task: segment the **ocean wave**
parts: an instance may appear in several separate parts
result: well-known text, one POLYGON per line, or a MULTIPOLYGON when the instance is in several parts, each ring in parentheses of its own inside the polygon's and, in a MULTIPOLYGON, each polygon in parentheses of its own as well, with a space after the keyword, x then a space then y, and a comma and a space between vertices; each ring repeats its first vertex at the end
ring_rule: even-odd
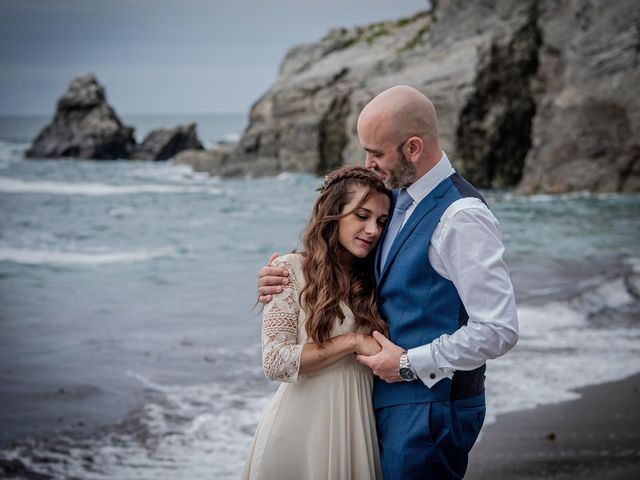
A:
POLYGON ((113 251, 89 252, 75 252, 48 250, 22 249, 0 248, 0 262, 9 262, 27 265, 55 265, 78 266, 99 266, 108 264, 121 263, 141 262, 164 257, 172 257, 177 255, 176 249, 172 247, 153 250, 121 252, 113 251))
MULTIPOLYGON (((635 257, 626 257, 622 263, 628 268, 610 276, 589 278, 574 282, 572 293, 566 297, 556 298, 549 296, 547 301, 540 302, 540 296, 536 302, 521 304, 518 309, 520 317, 525 319, 520 332, 527 337, 543 338, 549 330, 559 330, 584 325, 605 311, 617 311, 638 308, 638 320, 640 325, 640 259, 635 257)), ((537 292, 542 297, 551 292, 549 288, 549 292, 541 290, 537 292)), ((612 328, 620 326, 613 323, 612 328)))
POLYGON ((45 439, 14 447, 0 454, 0 459, 5 458, 20 462, 26 471, 59 478, 109 479, 116 478, 134 478, 141 479, 174 478, 179 471, 179 478, 202 479, 209 478, 228 479, 239 477, 254 429, 269 399, 251 392, 232 392, 228 385, 209 384, 191 385, 161 385, 137 373, 127 371, 127 375, 140 381, 145 387, 147 400, 144 405, 134 411, 114 429, 106 435, 91 438, 79 439, 59 435, 49 440, 45 439))
POLYGON ((545 194, 519 195, 508 192, 501 194, 498 192, 487 192, 492 194, 504 201, 530 203, 541 203, 562 200, 594 199, 603 200, 638 198, 639 194, 610 192, 592 192, 585 190, 556 194, 545 194))
POLYGON ((193 183, 194 180, 207 183, 219 183, 219 178, 210 176, 204 172, 194 172, 190 165, 175 164, 167 161, 160 169, 156 161, 147 165, 125 173, 127 177, 150 179, 163 181, 180 182, 188 182, 193 183))
POLYGON ((29 148, 29 143, 19 142, 13 142, 4 140, 0 140, 0 159, 3 163, 15 161, 22 160, 24 156, 24 152, 29 148))
POLYGON ((521 333, 518 345, 504 357, 494 362, 488 362, 486 387, 488 408, 487 424, 493 423, 498 415, 535 408, 541 405, 560 403, 581 397, 575 390, 585 387, 621 380, 640 372, 640 363, 632 359, 638 358, 638 345, 640 341, 640 329, 624 327, 591 328, 585 323, 576 322, 575 326, 562 329, 552 328, 542 336, 530 336, 531 330, 526 324, 540 319, 543 314, 556 319, 565 314, 573 315, 571 311, 560 309, 549 309, 544 312, 521 312, 521 333))
POLYGON ((208 186, 183 186, 152 184, 134 185, 115 185, 103 183, 80 182, 27 181, 6 177, 0 177, 0 193, 26 193, 72 195, 97 196, 143 194, 153 193, 168 194, 203 193, 218 195, 222 193, 221 189, 208 186))
POLYGON ((640 334, 640 259, 631 256, 625 262, 630 268, 616 276, 597 282, 582 282, 580 291, 567 298, 553 299, 543 303, 518 305, 520 337, 515 349, 497 361, 488 363, 487 387, 488 411, 487 424, 494 422, 497 415, 578 398, 577 388, 619 380, 640 372, 640 363, 637 359, 640 334))

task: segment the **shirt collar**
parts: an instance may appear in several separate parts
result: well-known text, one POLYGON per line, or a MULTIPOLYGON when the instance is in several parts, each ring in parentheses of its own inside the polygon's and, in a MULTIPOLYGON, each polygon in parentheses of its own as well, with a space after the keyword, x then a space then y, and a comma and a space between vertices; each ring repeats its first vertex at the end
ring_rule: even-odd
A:
POLYGON ((408 187, 407 186, 407 191, 416 204, 420 203, 436 186, 455 172, 445 152, 443 150, 442 156, 435 166, 408 187))

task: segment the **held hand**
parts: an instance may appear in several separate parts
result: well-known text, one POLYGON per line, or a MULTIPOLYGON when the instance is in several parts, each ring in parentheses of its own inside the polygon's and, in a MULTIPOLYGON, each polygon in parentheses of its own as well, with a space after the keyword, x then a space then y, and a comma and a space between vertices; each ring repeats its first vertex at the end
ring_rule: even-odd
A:
POLYGON ((375 355, 380 352, 382 348, 378 342, 370 335, 360 334, 356 334, 356 353, 359 355, 363 355, 368 357, 375 355))
POLYGON ((283 286, 289 283, 288 275, 288 271, 283 268, 271 266, 273 261, 280 256, 278 253, 273 253, 266 266, 261 269, 258 276, 258 286, 259 302, 265 304, 271 301, 273 293, 274 294, 282 292, 283 286))
POLYGON ((373 373, 377 376, 389 383, 398 382, 403 381, 398 372, 401 354, 405 351, 401 347, 397 346, 376 330, 373 334, 373 338, 379 343, 382 348, 380 352, 372 356, 358 355, 355 357, 360 363, 372 369, 373 373))

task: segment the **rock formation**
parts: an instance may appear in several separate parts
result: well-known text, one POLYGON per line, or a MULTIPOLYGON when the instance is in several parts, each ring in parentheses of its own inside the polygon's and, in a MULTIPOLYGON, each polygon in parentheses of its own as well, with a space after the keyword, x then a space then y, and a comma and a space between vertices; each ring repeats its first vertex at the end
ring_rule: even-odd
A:
POLYGON ((538 23, 541 37, 544 41, 538 53, 540 66, 535 79, 537 111, 532 128, 532 146, 527 155, 520 190, 525 193, 543 192, 556 193, 579 190, 606 192, 640 192, 640 63, 640 4, 631 0, 612 0, 614 1, 542 2, 538 12, 538 23))
POLYGON ((229 157, 233 150, 232 146, 223 145, 215 149, 205 150, 185 150, 176 155, 173 160, 174 163, 188 165, 196 172, 205 172, 211 175, 218 175, 221 170, 223 170, 228 163, 229 157))
POLYGON ((187 125, 180 125, 176 127, 167 129, 157 129, 150 132, 145 138, 142 143, 136 146, 131 154, 130 158, 140 160, 166 160, 173 157, 180 152, 184 150, 203 150, 203 146, 198 139, 196 132, 196 123, 191 123, 187 125))
POLYGON ((336 165, 362 162, 363 156, 355 128, 358 113, 368 100, 384 89, 399 83, 413 85, 432 99, 438 112, 442 144, 457 169, 479 187, 510 187, 518 185, 521 192, 614 191, 640 191, 640 33, 640 9, 634 0, 495 0, 491 2, 470 2, 463 0, 439 0, 432 10, 404 19, 359 28, 331 30, 320 42, 295 47, 287 53, 274 86, 251 108, 250 123, 233 153, 218 165, 218 174, 265 173, 295 170, 322 174, 336 165))
POLYGON ((135 144, 132 128, 124 126, 106 100, 104 89, 91 73, 72 81, 67 91, 59 100, 53 121, 41 131, 25 154, 28 158, 52 158, 69 157, 91 159, 119 159, 128 157, 135 144))

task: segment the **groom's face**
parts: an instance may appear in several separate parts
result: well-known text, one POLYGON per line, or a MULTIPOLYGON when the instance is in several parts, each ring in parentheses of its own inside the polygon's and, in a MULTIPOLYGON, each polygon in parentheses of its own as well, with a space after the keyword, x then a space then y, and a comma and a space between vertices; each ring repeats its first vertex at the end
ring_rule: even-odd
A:
POLYGON ((366 167, 371 169, 381 177, 386 187, 390 189, 404 188, 410 185, 413 181, 416 175, 416 168, 403 153, 404 141, 402 144, 395 146, 391 143, 377 143, 363 144, 366 154, 365 163, 366 167))
POLYGON ((384 182, 386 187, 391 189, 404 188, 408 187, 413 181, 416 176, 416 166, 410 162, 404 154, 402 150, 403 143, 397 147, 397 159, 394 166, 390 169, 384 182))
POLYGON ((388 135, 389 125, 379 121, 379 117, 361 115, 358 121, 358 133, 360 142, 366 153, 365 166, 375 172, 381 177, 387 188, 404 188, 411 184, 416 174, 416 168, 404 154, 403 149, 406 139, 400 143, 388 135))
POLYGON ((392 171, 397 164, 399 159, 394 144, 384 140, 380 140, 374 131, 370 134, 366 131, 359 130, 360 141, 366 153, 365 162, 366 167, 375 171, 382 179, 386 184, 392 171))

